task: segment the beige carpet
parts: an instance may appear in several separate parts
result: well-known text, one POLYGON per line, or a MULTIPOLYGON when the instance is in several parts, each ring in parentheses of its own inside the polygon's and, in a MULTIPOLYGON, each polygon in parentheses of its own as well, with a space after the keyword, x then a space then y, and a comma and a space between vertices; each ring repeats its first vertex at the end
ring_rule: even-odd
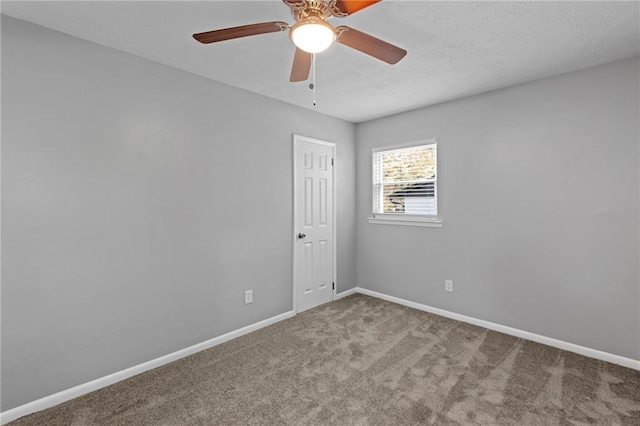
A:
POLYGON ((455 425, 640 425, 640 373, 635 371, 365 296, 355 295, 303 313, 293 318, 42 412, 19 419, 10 425, 262 425, 275 424, 395 425, 412 424, 455 425))

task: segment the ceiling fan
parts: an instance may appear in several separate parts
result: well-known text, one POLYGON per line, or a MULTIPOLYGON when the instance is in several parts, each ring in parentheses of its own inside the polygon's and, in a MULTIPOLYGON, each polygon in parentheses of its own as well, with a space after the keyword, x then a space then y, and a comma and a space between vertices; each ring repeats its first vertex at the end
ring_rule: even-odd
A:
POLYGON ((244 37, 288 30, 290 38, 296 46, 292 69, 290 77, 291 82, 303 81, 308 79, 314 54, 327 49, 334 41, 362 52, 390 64, 395 64, 407 54, 406 50, 400 48, 370 35, 346 26, 335 27, 328 22, 333 17, 346 17, 381 1, 377 0, 362 1, 358 0, 282 0, 290 8, 296 23, 291 26, 286 22, 280 21, 260 23, 210 31, 194 34, 194 38, 201 43, 207 44, 244 37))

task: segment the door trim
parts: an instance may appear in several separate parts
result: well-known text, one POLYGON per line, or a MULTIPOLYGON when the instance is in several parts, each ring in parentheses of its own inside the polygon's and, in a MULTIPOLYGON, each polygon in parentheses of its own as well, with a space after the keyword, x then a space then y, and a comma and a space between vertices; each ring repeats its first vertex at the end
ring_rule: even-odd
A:
POLYGON ((292 232, 291 236, 292 240, 292 258, 293 262, 292 269, 292 311, 296 314, 298 313, 295 282, 296 272, 296 237, 297 233, 296 226, 297 205, 296 200, 297 170, 297 163, 298 141, 327 146, 332 147, 332 156, 334 163, 332 170, 333 230, 332 229, 333 244, 332 242, 333 254, 332 277, 335 284, 332 289, 332 296, 331 301, 336 300, 337 288, 337 212, 335 157, 336 159, 336 143, 300 135, 292 133, 293 157, 293 185, 292 189, 293 203, 292 232))

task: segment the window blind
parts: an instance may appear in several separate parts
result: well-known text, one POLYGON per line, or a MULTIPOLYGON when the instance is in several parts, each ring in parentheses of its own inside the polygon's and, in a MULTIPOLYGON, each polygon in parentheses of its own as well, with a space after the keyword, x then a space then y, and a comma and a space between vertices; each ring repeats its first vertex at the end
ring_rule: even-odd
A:
POLYGON ((373 216, 386 214, 397 215, 410 215, 437 216, 437 184, 436 143, 403 148, 387 149, 382 148, 373 152, 373 216))

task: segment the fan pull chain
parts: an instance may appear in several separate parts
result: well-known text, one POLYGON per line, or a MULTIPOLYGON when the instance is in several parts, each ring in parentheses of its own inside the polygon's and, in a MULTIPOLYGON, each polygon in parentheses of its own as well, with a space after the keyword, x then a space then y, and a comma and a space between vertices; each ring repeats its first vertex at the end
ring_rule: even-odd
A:
POLYGON ((313 92, 313 105, 316 106, 316 55, 312 53, 312 82, 310 86, 313 92))

